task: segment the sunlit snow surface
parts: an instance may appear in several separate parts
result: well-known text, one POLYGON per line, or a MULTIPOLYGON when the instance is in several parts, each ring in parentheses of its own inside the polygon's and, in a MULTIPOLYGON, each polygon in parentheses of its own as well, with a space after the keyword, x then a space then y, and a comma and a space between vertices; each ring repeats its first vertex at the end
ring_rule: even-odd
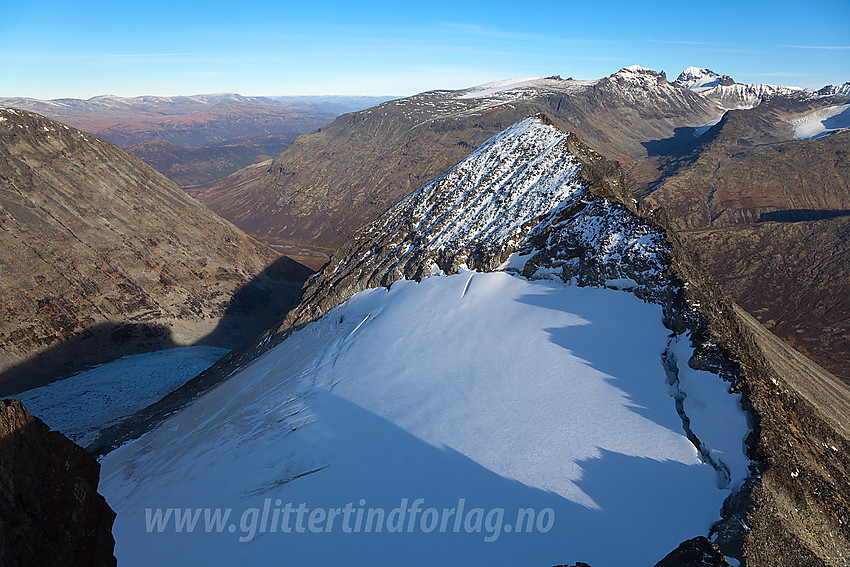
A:
POLYGON ((227 349, 205 346, 194 346, 169 349, 150 353, 126 356, 112 362, 100 365, 47 385, 14 396, 22 400, 29 412, 43 420, 52 429, 60 431, 83 447, 94 441, 102 428, 112 424, 157 401, 210 366, 227 353, 227 349))
POLYGON ((794 128, 794 137, 801 140, 816 139, 837 130, 850 128, 850 104, 845 104, 823 108, 791 121, 791 123, 794 128))
POLYGON ((531 77, 529 78, 520 78, 510 79, 483 84, 473 88, 468 92, 457 97, 461 99, 478 98, 489 96, 513 89, 531 85, 540 77, 531 77))
MULTIPOLYGON (((463 272, 453 276, 434 275, 419 282, 398 281, 389 289, 366 290, 300 331, 151 432, 104 457, 101 491, 118 514, 114 529, 117 556, 121 566, 170 564, 251 565, 551 565, 585 561, 593 565, 651 565, 686 539, 707 533, 730 489, 720 489, 714 468, 702 463, 693 445, 685 438, 661 362, 670 334, 661 323, 661 308, 621 291, 573 287, 550 281, 530 281, 505 273, 463 272), (500 534, 453 532, 344 533, 338 521, 332 533, 249 533, 239 521, 246 509, 262 508, 267 498, 276 506, 305 503, 309 507, 398 507, 402 499, 425 499, 422 508, 452 508, 463 498, 467 508, 505 508, 500 534), (233 532, 204 534, 203 517, 194 533, 146 533, 146 507, 232 507, 233 532), (508 533, 519 508, 553 509, 556 523, 548 533, 508 533)), ((727 385, 710 373, 679 372, 682 390, 698 383, 686 402, 700 414, 692 426, 697 436, 704 423, 713 455, 725 458, 736 484, 747 474, 741 447, 748 428, 736 396, 725 394, 727 385)))

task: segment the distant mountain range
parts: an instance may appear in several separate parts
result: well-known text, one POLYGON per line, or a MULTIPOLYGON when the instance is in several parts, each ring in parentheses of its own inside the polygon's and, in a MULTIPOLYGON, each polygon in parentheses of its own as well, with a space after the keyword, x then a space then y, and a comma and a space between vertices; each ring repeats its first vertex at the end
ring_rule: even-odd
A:
POLYGON ((32 111, 96 135, 117 145, 128 149, 185 188, 219 179, 245 166, 277 155, 299 135, 310 132, 328 123, 341 114, 368 107, 383 101, 389 97, 322 96, 252 97, 229 93, 204 95, 167 97, 145 96, 130 98, 111 96, 100 96, 85 100, 75 99, 42 100, 27 98, 0 98, 0 105, 32 111))

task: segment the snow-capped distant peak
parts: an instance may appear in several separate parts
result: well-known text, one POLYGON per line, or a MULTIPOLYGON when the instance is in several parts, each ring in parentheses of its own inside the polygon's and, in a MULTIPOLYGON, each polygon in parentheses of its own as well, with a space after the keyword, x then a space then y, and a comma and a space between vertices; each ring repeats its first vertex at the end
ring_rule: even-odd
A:
POLYGON ((628 66, 621 69, 620 72, 635 72, 644 73, 648 72, 650 73, 657 74, 657 72, 652 69, 635 64, 635 65, 628 66))
POLYGON ((816 95, 822 96, 839 95, 850 95, 850 81, 849 81, 837 86, 828 85, 818 90, 810 89, 806 89, 806 92, 816 95))
POLYGON ((618 82, 635 83, 658 83, 662 78, 665 83, 667 78, 663 71, 660 72, 653 69, 637 65, 630 66, 622 68, 608 78, 618 82))
POLYGON ((684 70, 674 82, 679 85, 689 89, 695 92, 701 92, 715 87, 721 85, 735 84, 731 77, 724 75, 722 76, 707 68, 702 68, 691 66, 684 70))
POLYGON ((790 95, 801 91, 800 87, 791 87, 763 84, 749 84, 737 83, 729 75, 719 75, 710 69, 691 66, 685 69, 674 82, 678 86, 684 87, 713 101, 722 109, 744 109, 753 108, 762 102, 766 97, 790 95))
POLYGON ((653 69, 637 65, 632 65, 622 68, 610 76, 611 79, 629 82, 658 82, 658 78, 664 78, 666 82, 666 78, 665 73, 656 71, 653 69))

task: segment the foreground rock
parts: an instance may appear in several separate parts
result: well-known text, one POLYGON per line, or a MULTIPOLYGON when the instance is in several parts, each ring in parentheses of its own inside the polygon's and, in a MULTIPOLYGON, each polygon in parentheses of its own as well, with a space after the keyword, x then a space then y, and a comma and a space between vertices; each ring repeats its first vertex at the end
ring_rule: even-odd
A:
POLYGON ((30 415, 18 400, 1 400, 0 405, 0 563, 6 567, 24 567, 44 565, 61 565, 78 567, 115 566, 111 526, 116 516, 98 492, 100 466, 96 460, 58 432, 50 431, 44 423, 30 415))
POLYGON ((698 537, 682 543, 680 546, 655 565, 655 567, 729 567, 729 564, 717 546, 704 537, 698 537))

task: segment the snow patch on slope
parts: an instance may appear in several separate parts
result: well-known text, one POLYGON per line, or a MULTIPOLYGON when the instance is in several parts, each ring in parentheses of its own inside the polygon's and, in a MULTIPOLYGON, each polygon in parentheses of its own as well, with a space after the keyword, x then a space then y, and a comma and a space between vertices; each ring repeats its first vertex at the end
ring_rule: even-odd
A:
POLYGON ((508 90, 531 85, 541 77, 531 77, 527 78, 521 78, 509 79, 487 83, 473 87, 463 94, 456 98, 463 99, 480 98, 494 95, 508 90))
POLYGON ((15 396, 23 402, 30 413, 44 421, 51 429, 60 431, 73 441, 84 447, 95 440, 100 430, 121 420, 157 401, 209 367, 229 351, 222 348, 203 346, 177 348, 123 357, 110 363, 102 364, 39 388, 29 390, 15 396))
POLYGON ((791 120, 791 123, 794 129, 794 138, 802 140, 816 139, 838 130, 850 128, 850 104, 845 104, 824 108, 810 113, 802 117, 791 120))
POLYGON ((526 119, 492 138, 445 176, 419 190, 417 202, 412 211, 414 216, 421 219, 416 232, 427 236, 426 248, 431 250, 460 249, 476 241, 484 241, 497 246, 504 243, 528 223, 551 210, 584 186, 577 178, 579 163, 559 147, 567 138, 566 134, 535 119, 526 119), (447 193, 445 187, 456 182, 459 176, 464 180, 447 193), (442 209, 435 207, 440 201, 442 209))

